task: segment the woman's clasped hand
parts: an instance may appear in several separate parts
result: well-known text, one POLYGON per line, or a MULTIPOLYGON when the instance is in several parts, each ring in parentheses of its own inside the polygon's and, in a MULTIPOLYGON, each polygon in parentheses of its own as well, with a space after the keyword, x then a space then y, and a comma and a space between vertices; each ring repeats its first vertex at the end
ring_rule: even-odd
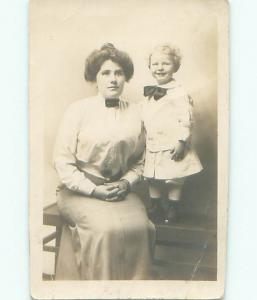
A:
POLYGON ((129 191, 129 182, 126 180, 122 180, 114 182, 106 183, 103 185, 96 186, 92 193, 92 196, 98 199, 107 201, 111 202, 124 200, 126 195, 129 191))

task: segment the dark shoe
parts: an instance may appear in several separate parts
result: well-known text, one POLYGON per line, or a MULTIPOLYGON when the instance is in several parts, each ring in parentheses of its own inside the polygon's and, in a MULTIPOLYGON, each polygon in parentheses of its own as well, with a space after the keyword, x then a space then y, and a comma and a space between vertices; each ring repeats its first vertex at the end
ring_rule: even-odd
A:
POLYGON ((164 219, 164 224, 166 224, 167 225, 176 223, 178 220, 178 213, 177 208, 172 205, 170 205, 165 214, 164 219))

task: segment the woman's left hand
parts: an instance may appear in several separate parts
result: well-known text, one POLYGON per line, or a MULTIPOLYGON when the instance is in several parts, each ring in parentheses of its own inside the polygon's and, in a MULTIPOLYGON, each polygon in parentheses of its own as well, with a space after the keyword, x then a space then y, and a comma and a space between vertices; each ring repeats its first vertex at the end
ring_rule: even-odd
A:
POLYGON ((123 200, 129 191, 130 189, 130 185, 128 181, 124 179, 121 180, 109 183, 105 183, 105 185, 116 187, 119 189, 115 197, 116 199, 114 200, 123 200))

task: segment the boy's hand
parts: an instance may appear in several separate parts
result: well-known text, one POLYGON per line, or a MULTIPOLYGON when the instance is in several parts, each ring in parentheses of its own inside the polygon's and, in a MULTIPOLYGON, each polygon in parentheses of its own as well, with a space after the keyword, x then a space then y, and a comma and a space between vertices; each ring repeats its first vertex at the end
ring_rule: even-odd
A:
POLYGON ((171 152, 171 159, 175 161, 178 161, 183 159, 185 154, 185 142, 181 141, 180 142, 179 140, 177 144, 171 152))

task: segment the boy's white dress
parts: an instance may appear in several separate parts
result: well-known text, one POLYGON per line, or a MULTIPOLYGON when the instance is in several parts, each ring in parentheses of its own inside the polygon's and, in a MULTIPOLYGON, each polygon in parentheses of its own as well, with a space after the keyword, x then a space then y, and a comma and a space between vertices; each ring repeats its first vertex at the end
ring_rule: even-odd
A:
POLYGON ((163 179, 171 179, 185 177, 201 171, 203 169, 200 161, 190 142, 193 122, 192 107, 192 100, 187 94, 181 85, 174 80, 160 87, 167 88, 167 94, 157 101, 152 98, 151 99, 145 98, 142 108, 142 116, 147 136, 144 176, 148 178, 163 179), (180 161, 175 161, 171 159, 171 151, 180 140, 186 142, 186 153, 184 158, 180 161))

